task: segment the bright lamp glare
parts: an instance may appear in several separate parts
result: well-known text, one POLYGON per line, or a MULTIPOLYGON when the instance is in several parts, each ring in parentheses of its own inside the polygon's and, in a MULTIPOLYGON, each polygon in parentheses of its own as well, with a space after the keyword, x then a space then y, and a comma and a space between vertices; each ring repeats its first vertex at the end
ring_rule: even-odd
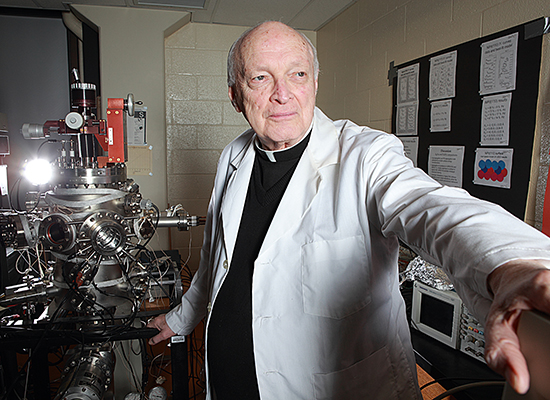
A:
POLYGON ((23 175, 28 181, 34 185, 39 185, 43 184, 48 183, 52 176, 52 167, 50 163, 46 160, 40 159, 35 159, 27 162, 24 168, 23 175))

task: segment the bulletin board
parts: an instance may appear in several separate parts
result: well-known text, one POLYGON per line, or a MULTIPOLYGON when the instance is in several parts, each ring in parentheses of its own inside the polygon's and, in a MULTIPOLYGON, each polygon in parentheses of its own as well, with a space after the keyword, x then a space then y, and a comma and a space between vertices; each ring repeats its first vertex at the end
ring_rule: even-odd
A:
POLYGON ((390 81, 393 86, 392 132, 405 142, 417 142, 416 161, 418 167, 429 173, 434 171, 437 150, 459 148, 463 158, 461 182, 451 186, 461 186, 474 196, 499 204, 520 219, 524 218, 531 168, 531 162, 535 129, 541 57, 542 37, 546 29, 547 18, 537 20, 484 37, 390 68, 390 81), (403 107, 407 94, 403 89, 407 71, 418 73, 409 83, 416 84, 416 98, 411 107, 403 107), (445 90, 437 89, 435 82, 439 79, 454 80, 454 88, 445 90), (449 67, 449 71, 437 69, 440 62, 449 67), (503 117, 499 116, 492 120, 493 116, 500 112, 499 107, 503 108, 503 117), (491 150, 495 150, 495 159, 491 155, 491 150), (515 66, 515 78, 511 76, 515 66), (430 151, 432 156, 429 167, 430 151))

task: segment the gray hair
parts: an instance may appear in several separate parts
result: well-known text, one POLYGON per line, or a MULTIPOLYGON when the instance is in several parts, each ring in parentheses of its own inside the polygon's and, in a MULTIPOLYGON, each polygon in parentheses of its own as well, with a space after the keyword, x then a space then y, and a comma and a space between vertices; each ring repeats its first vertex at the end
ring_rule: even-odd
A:
MULTIPOLYGON (((228 53, 227 66, 227 79, 228 87, 235 87, 238 75, 244 76, 244 71, 237 71, 237 68, 243 68, 240 51, 243 43, 248 36, 256 29, 266 22, 274 22, 272 21, 266 21, 246 30, 232 45, 228 53)), ((319 64, 316 47, 315 47, 307 36, 301 32, 295 30, 309 46, 313 56, 314 64, 314 75, 317 80, 319 70, 319 64)))

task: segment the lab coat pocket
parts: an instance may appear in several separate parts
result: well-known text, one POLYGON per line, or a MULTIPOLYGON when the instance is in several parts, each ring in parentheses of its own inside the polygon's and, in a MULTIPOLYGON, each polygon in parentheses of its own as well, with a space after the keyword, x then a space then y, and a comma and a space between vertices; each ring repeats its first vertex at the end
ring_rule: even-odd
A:
POLYGON ((343 370, 333 372, 324 374, 314 374, 313 378, 314 390, 314 399, 319 400, 340 400, 344 399, 349 400, 381 399, 388 400, 397 399, 397 394, 395 391, 395 378, 390 361, 389 353, 387 347, 383 347, 364 359, 343 370))
POLYGON ((301 254, 302 260, 302 291, 304 312, 312 315, 337 319, 345 318, 365 307, 371 301, 368 293, 369 273, 366 263, 367 254, 363 236, 354 236, 336 240, 322 241, 316 241, 302 246, 301 254))

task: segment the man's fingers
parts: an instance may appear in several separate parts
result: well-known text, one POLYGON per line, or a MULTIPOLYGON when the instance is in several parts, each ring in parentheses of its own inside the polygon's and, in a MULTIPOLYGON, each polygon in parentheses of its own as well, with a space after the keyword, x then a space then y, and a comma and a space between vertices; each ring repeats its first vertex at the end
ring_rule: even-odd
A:
POLYGON ((155 345, 168 338, 168 337, 165 338, 162 331, 160 333, 150 338, 148 342, 151 345, 155 345))
POLYGON ((515 313, 494 311, 487 320, 486 331, 490 331, 491 335, 487 337, 485 356, 488 365, 494 370, 504 376, 515 391, 522 394, 528 390, 529 386, 529 373, 525 359, 520 349, 519 339, 516 333, 521 312, 518 309, 515 313))
POLYGON ((515 340, 500 339, 498 344, 494 344, 487 348, 486 354, 485 358, 489 366, 497 372, 504 376, 508 382, 516 392, 522 394, 526 393, 529 388, 529 373, 525 359, 519 348, 519 344, 515 340))
POLYGON ((165 315, 161 315, 148 322, 147 327, 154 328, 160 330, 158 334, 150 338, 148 342, 150 345, 154 345, 175 335, 175 334, 166 322, 165 315))

